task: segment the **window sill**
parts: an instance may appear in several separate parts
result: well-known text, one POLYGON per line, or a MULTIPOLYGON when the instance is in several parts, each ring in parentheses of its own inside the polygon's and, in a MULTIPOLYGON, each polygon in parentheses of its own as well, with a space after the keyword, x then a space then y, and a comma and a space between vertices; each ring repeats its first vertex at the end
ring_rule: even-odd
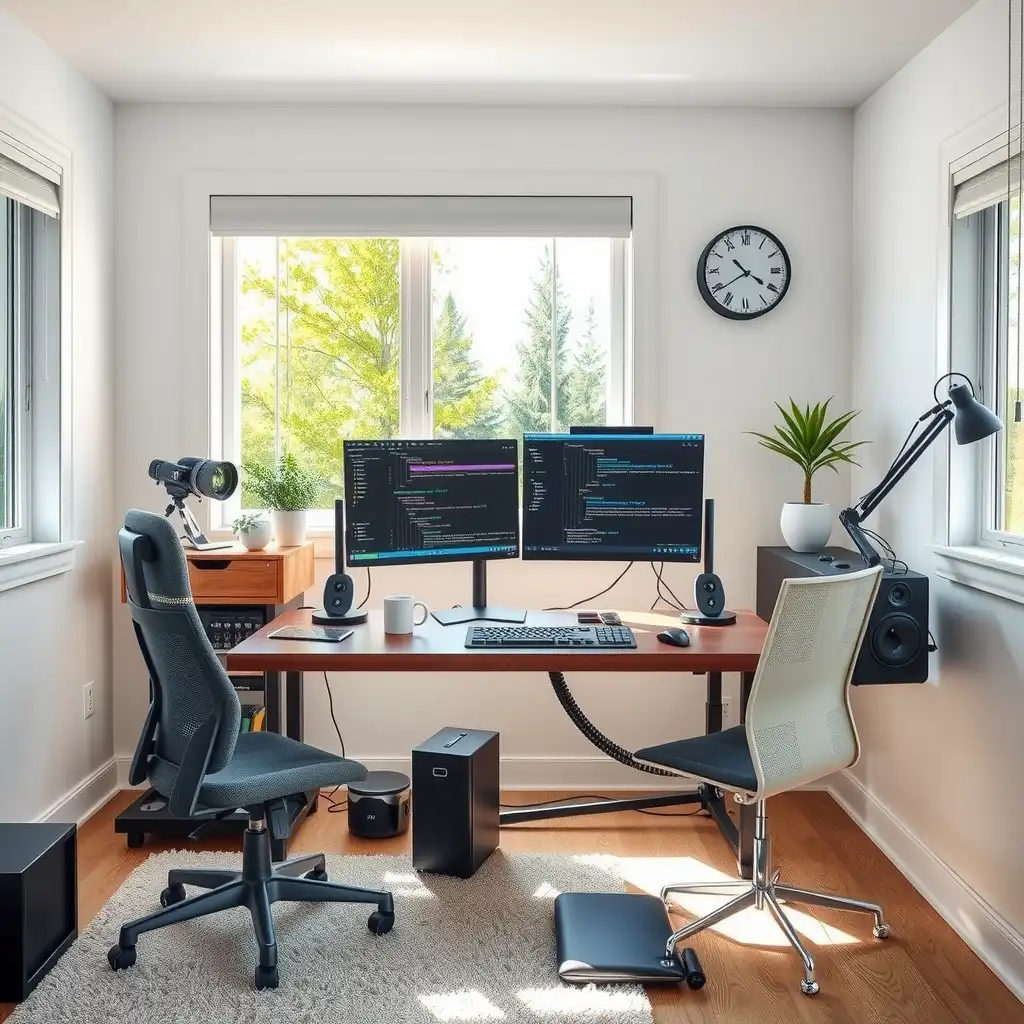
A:
POLYGON ((72 571, 75 565, 75 550, 80 542, 59 542, 55 543, 31 543, 0 549, 0 592, 6 591, 44 579, 72 571))
POLYGON ((944 579, 1012 601, 1024 604, 1024 557, 991 548, 978 546, 948 546, 936 545, 932 547, 936 557, 936 575, 944 579))

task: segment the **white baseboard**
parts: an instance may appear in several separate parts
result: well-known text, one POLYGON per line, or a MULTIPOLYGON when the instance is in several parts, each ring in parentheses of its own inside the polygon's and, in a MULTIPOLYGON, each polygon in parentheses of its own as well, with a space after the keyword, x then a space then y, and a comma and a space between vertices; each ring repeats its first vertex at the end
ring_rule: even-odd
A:
POLYGON ((73 821, 80 825, 100 809, 119 789, 119 779, 117 759, 113 757, 34 819, 38 822, 55 821, 73 821))
POLYGON ((1020 1000, 1024 1001, 1024 937, 948 865, 939 858, 851 773, 845 771, 830 777, 829 792, 855 822, 876 844, 944 919, 1020 1000))

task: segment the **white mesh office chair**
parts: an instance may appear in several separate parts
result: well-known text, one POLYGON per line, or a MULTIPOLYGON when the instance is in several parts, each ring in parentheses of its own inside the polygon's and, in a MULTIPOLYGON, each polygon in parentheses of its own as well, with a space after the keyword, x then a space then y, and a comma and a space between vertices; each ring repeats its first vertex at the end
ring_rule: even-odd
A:
POLYGON ((849 684, 880 582, 880 566, 841 576, 785 580, 781 588, 752 687, 743 725, 714 734, 654 746, 636 752, 637 759, 684 773, 731 792, 738 803, 756 804, 753 881, 664 886, 660 895, 664 901, 673 893, 720 893, 731 888, 746 886, 746 890, 715 911, 675 932, 667 943, 667 955, 672 956, 677 943, 751 906, 769 910, 801 957, 805 970, 800 989, 810 996, 818 991, 813 961, 779 904, 800 903, 873 914, 875 937, 886 938, 890 931, 879 905, 778 884, 778 872, 772 875, 764 800, 855 764, 860 754, 859 740, 849 703, 849 684))

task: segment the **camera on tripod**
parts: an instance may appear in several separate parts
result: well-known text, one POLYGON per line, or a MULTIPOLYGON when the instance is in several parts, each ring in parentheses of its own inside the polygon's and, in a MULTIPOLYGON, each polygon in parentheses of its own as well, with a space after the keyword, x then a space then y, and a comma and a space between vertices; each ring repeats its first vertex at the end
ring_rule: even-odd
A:
POLYGON ((237 489, 239 478, 237 468, 231 463, 193 457, 186 457, 174 462, 162 460, 153 460, 148 468, 150 477, 165 488, 171 500, 165 511, 165 515, 170 516, 176 508, 183 522, 187 541, 195 549, 205 551, 231 547, 231 543, 211 543, 205 536, 191 511, 185 503, 186 497, 195 496, 200 502, 204 496, 219 501, 227 500, 237 489))

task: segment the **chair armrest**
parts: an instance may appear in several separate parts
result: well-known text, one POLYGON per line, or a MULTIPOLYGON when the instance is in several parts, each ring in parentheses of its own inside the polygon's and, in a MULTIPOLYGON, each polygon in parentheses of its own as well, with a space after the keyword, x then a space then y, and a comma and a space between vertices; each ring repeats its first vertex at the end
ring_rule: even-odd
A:
POLYGON ((191 737, 176 776, 174 786, 168 802, 168 808, 171 814, 178 817, 187 817, 193 815, 212 751, 214 739, 220 724, 220 714, 212 714, 191 737))

